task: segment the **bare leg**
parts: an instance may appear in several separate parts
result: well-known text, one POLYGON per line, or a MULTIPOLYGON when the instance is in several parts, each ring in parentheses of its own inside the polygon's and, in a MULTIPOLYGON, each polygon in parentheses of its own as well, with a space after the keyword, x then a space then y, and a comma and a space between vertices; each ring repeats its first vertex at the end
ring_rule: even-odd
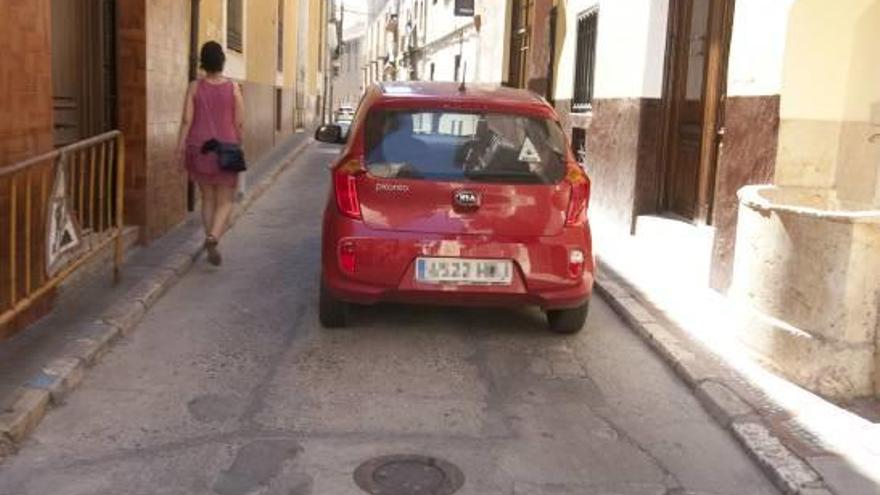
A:
POLYGON ((199 184, 202 203, 201 213, 206 237, 207 236, 211 235, 211 230, 213 226, 213 221, 215 213, 216 201, 215 186, 199 184))
POLYGON ((219 239, 225 232, 228 226, 229 219, 233 208, 233 203, 235 191, 234 187, 215 186, 215 206, 213 222, 210 233, 215 239, 219 239))

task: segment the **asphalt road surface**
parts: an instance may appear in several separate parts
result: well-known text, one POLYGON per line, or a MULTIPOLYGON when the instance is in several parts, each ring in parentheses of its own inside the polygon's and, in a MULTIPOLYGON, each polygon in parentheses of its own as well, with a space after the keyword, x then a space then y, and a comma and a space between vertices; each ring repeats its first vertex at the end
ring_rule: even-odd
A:
MULTIPOLYGON (((360 495, 352 474, 361 463, 381 455, 416 454, 445 460, 459 468, 465 479, 459 494, 576 495, 755 495, 778 493, 732 438, 712 421, 682 382, 596 297, 586 330, 571 338, 550 334, 537 310, 493 310, 388 306, 356 309, 350 329, 321 330, 316 314, 320 242, 320 219, 329 180, 325 166, 339 148, 313 144, 224 239, 225 265, 217 270, 200 261, 148 314, 138 329, 109 352, 63 406, 52 411, 20 452, 0 467, 0 495, 192 494, 360 495)), ((411 482, 409 491, 389 491, 387 495, 421 495, 444 483, 436 468, 403 462, 382 468, 372 477, 375 483, 411 482)))

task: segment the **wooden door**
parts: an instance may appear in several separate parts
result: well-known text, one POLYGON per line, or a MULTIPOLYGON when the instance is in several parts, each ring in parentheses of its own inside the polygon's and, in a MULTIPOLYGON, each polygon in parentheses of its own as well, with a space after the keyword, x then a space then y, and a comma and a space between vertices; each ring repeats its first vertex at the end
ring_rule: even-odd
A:
POLYGON ((531 40, 531 28, 534 0, 512 0, 510 35, 510 51, 509 56, 508 83, 511 87, 526 88, 526 83, 529 51, 531 40))
POLYGON ((116 42, 115 23, 115 0, 53 0, 51 8, 52 22, 52 67, 55 145, 62 146, 114 128, 116 124, 116 75, 115 46, 116 42))
POLYGON ((81 34, 84 30, 83 23, 83 14, 80 2, 68 0, 54 0, 51 5, 52 25, 51 39, 55 145, 59 147, 80 140, 83 133, 82 111, 83 89, 82 60, 84 49, 81 34))
POLYGON ((720 103, 724 92, 724 78, 726 74, 726 47, 729 41, 731 0, 673 0, 671 4, 665 97, 667 105, 667 124, 665 134, 665 177, 663 185, 662 204, 665 210, 690 221, 710 223, 711 212, 714 195, 715 162, 717 154, 720 103))

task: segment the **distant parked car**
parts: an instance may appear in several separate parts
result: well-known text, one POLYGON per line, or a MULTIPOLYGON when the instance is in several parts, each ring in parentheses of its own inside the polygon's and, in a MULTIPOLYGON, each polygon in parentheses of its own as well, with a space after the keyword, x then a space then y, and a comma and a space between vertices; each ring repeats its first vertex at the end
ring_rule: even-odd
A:
POLYGON ((591 183, 581 166, 575 161, 553 107, 531 92, 506 88, 475 86, 461 90, 456 83, 416 83, 377 84, 369 88, 355 118, 347 141, 339 125, 324 125, 315 134, 323 142, 347 142, 332 169, 332 188, 324 211, 321 284, 319 318, 325 327, 345 326, 349 303, 370 304, 386 301, 451 305, 508 306, 536 305, 546 312, 551 330, 570 334, 584 328, 594 280, 594 263, 587 212, 591 183))
POLYGON ((352 122, 354 117, 354 111, 350 107, 346 107, 342 106, 335 113, 334 117, 334 121, 341 129, 343 138, 347 136, 352 122))

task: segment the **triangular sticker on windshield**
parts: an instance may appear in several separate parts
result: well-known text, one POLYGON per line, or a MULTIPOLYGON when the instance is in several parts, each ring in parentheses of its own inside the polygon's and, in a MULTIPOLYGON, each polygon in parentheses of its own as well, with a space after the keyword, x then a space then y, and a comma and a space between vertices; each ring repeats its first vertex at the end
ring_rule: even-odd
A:
POLYGON ((533 163, 541 162, 541 158, 531 140, 527 137, 526 137, 520 152, 518 160, 522 162, 533 163))

